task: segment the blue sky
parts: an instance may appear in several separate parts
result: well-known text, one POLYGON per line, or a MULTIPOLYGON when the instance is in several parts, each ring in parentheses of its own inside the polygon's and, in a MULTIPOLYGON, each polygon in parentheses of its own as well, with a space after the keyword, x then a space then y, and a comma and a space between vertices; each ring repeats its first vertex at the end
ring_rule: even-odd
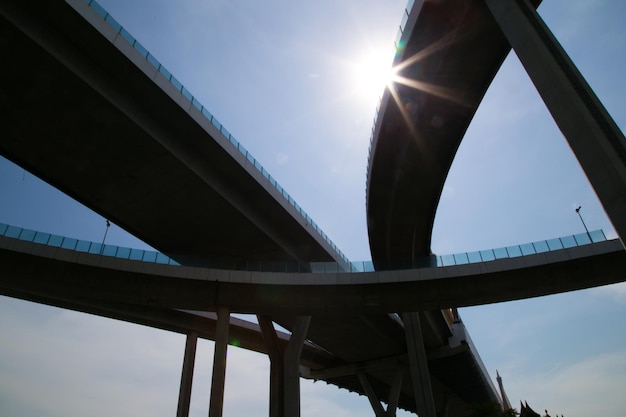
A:
MULTIPOLYGON (((102 0, 101 4, 151 52, 226 126, 281 184, 352 261, 369 259, 365 218, 365 174, 368 144, 376 100, 357 83, 359 67, 371 55, 390 54, 405 1, 321 0, 316 2, 195 0, 176 1, 102 0)), ((530 242, 585 231, 574 209, 580 205, 589 229, 604 229, 609 236, 616 236, 582 171, 514 54, 510 55, 488 92, 458 152, 440 202, 433 235, 433 251, 442 254, 530 242)), ((0 306, 0 415, 80 416, 88 415, 174 415, 185 339, 179 335, 1 297, 0 306)), ((621 416, 626 405, 626 326, 621 318, 626 312, 626 285, 618 285, 540 298, 464 309, 460 312, 490 374, 500 371, 512 403, 526 399, 534 408, 573 417, 592 415, 621 416)), ((626 70, 626 4, 608 0, 545 0, 539 11, 623 131, 626 122, 624 74, 626 70)), ((0 222, 101 242, 105 228, 104 220, 3 159, 0 163, 0 222)), ((265 356, 230 348, 225 416, 266 416, 268 363, 265 356)), ((355 416, 373 414, 366 399, 323 384, 303 381, 302 415, 355 416)), ((191 408, 193 416, 207 415, 212 342, 200 342, 191 408)), ((112 224, 106 242, 135 247, 144 246, 112 224)))

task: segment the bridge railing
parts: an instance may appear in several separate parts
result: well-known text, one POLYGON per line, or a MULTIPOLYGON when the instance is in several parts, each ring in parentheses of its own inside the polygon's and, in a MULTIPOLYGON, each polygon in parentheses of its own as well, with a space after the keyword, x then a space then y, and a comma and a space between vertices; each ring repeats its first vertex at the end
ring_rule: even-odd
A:
POLYGON ((30 242, 74 251, 124 259, 163 264, 174 265, 181 265, 164 254, 154 251, 135 249, 87 241, 23 228, 0 223, 0 236, 8 237, 30 242))
MULTIPOLYGON (((399 263, 391 265, 385 265, 386 269, 403 269, 451 266, 494 261, 499 259, 514 258, 591 244, 607 240, 603 230, 597 230, 586 233, 493 249, 428 257, 407 263, 399 263)), ((155 251, 130 248, 93 242, 46 233, 0 223, 0 236, 17 239, 34 243, 80 252, 122 259, 169 265, 181 265, 166 255, 155 251)), ((348 265, 332 262, 314 262, 306 263, 284 262, 248 261, 216 261, 208 260, 203 264, 208 267, 217 269, 277 272, 302 272, 325 273, 350 272, 355 273, 372 272, 375 270, 373 261, 352 262, 348 265)))
POLYGON ((413 7, 415 0, 408 0, 407 4, 404 11, 398 30, 394 44, 396 50, 396 54, 400 52, 404 47, 402 42, 402 38, 411 10, 413 7))
POLYGON ((603 230, 597 230, 587 233, 582 233, 574 235, 529 243, 493 249, 469 252, 449 255, 438 256, 438 266, 442 266, 461 265, 471 263, 487 262, 499 259, 512 258, 547 252, 595 243, 607 240, 603 230))
POLYGON ((350 263, 348 259, 339 249, 336 245, 326 234, 286 191, 252 155, 242 144, 238 142, 207 108, 164 66, 120 24, 95 0, 84 0, 88 5, 124 39, 149 63, 162 75, 225 137, 248 161, 253 166, 257 169, 270 185, 278 191, 282 196, 329 245, 343 260, 346 263, 350 263))

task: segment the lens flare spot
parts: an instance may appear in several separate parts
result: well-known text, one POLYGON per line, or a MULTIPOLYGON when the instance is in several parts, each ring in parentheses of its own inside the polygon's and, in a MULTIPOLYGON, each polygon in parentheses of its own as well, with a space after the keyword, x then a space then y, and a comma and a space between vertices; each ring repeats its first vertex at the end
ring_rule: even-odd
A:
POLYGON ((354 87, 364 99, 376 99, 381 96, 386 86, 391 82, 393 75, 392 67, 393 51, 388 48, 381 48, 377 49, 372 49, 368 51, 358 60, 354 70, 354 87))

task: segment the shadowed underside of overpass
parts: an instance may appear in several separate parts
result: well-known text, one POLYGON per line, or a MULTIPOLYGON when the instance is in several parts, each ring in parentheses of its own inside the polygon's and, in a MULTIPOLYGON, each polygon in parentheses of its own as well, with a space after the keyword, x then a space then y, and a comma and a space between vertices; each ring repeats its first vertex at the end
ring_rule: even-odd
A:
MULTIPOLYGON (((0 259, 6 270, 0 277, 1 292, 43 297, 71 303, 72 297, 87 300, 178 310, 214 311, 221 305, 228 305, 234 313, 269 315, 287 314, 295 316, 334 317, 356 314, 372 317, 386 313, 455 308, 516 300, 606 285, 624 281, 623 270, 626 265, 626 252, 618 239, 593 244, 512 258, 506 258, 482 263, 426 268, 358 273, 300 273, 221 270, 198 267, 168 265, 123 259, 76 251, 0 236, 0 259)), ((343 330, 353 337, 353 329, 347 327, 343 330)), ((390 339, 394 333, 387 328, 390 339)))
POLYGON ((202 264, 205 259, 290 261, 295 260, 340 260, 327 243, 299 221, 275 190, 270 190, 254 177, 255 171, 245 166, 244 158, 210 122, 202 126, 192 117, 197 108, 185 109, 161 88, 166 78, 158 72, 152 80, 114 45, 63 1, 26 2, 2 2, 2 21, 0 39, 3 55, 11 58, 0 70, 5 83, 0 98, 0 108, 6 121, 1 128, 0 152, 6 157, 161 251, 185 263, 202 264))

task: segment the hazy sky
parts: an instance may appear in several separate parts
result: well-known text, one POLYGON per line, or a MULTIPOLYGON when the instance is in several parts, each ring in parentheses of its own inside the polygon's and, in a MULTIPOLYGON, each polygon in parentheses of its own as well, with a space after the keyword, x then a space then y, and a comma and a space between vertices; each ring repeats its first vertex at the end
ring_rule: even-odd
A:
MULTIPOLYGON (((319 0, 315 2, 196 0, 175 1, 103 0, 99 2, 191 91, 281 184, 352 261, 369 259, 365 214, 365 176, 367 152, 376 99, 362 88, 360 66, 374 57, 390 56, 405 2, 398 0, 319 0)), ((580 205, 589 229, 602 229, 613 238, 615 233, 567 145, 514 54, 510 55, 489 91, 460 148, 446 184, 436 218, 432 249, 440 254, 498 247, 584 232, 574 208, 580 205)), ((53 417, 84 416, 171 416, 175 414, 184 345, 181 335, 0 297, 0 415, 53 417)), ((621 416, 626 408, 626 323, 626 285, 615 286, 460 310, 461 314, 491 376, 499 369, 512 403, 525 400, 536 409, 576 417, 592 415, 621 416)), ((626 124, 624 75, 626 71, 626 3, 614 0, 545 0, 539 11, 623 131, 626 124)), ((0 222, 100 242, 106 229, 104 220, 5 160, 0 160, 0 222)), ((230 348, 224 416, 267 416, 269 362, 265 356, 230 348)), ((352 416, 374 415, 366 399, 321 383, 302 382, 302 415, 352 416)), ((191 411, 194 417, 207 415, 213 343, 199 343, 191 411)), ((138 247, 143 246, 112 224, 106 243, 138 247)))

